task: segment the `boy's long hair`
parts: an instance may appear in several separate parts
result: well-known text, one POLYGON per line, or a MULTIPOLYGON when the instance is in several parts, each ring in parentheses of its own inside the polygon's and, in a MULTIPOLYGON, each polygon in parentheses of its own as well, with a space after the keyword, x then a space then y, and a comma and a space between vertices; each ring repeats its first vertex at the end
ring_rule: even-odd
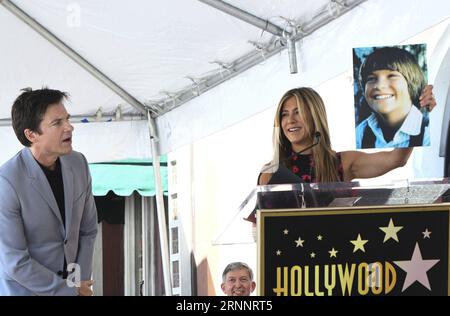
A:
POLYGON ((419 102, 419 98, 423 89, 426 85, 425 77, 414 55, 403 49, 395 47, 383 47, 374 50, 366 59, 360 68, 359 81, 361 85, 362 91, 365 91, 365 86, 369 75, 378 70, 382 70, 386 69, 399 72, 404 76, 407 82, 409 95, 413 104, 420 109, 419 102))

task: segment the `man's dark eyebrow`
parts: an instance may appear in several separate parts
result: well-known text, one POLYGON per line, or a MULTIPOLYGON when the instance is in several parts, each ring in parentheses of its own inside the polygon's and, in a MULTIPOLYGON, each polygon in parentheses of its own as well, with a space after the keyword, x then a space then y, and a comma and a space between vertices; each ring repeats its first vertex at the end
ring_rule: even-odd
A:
POLYGON ((58 118, 53 120, 49 123, 52 124, 62 120, 62 118, 58 118))
MULTIPOLYGON (((49 123, 52 124, 53 124, 59 121, 61 121, 65 118, 58 118, 53 120, 49 123)), ((70 114, 68 114, 66 118, 66 119, 70 119, 70 114)))

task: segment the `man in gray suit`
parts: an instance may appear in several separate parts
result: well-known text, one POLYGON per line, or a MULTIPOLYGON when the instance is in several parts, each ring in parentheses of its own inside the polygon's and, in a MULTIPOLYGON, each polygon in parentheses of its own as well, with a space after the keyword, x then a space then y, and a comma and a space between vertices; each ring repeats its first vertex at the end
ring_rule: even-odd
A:
POLYGON ((0 295, 92 295, 91 286, 93 282, 91 278, 94 243, 97 232, 97 213, 91 187, 91 179, 86 159, 83 155, 72 150, 72 132, 74 128, 69 121, 69 116, 63 103, 67 98, 67 94, 62 91, 45 89, 24 91, 15 101, 12 108, 12 124, 17 137, 25 147, 0 168, 0 295))

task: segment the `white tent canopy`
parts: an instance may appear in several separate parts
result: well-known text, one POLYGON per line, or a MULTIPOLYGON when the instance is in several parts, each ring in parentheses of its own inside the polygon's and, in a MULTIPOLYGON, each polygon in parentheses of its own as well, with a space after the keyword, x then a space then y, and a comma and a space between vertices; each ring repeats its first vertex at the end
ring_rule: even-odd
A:
MULTIPOLYGON (((62 53, 6 9, 17 7, 89 62, 139 101, 150 105, 178 91, 192 82, 185 77, 201 78, 208 74, 221 71, 221 67, 215 62, 231 63, 255 48, 249 41, 265 44, 271 39, 272 35, 196 0, 145 1, 139 0, 132 1, 126 6, 120 1, 30 1, 17 0, 1 2, 13 4, 1 9, 2 38, 15 45, 7 45, 3 51, 3 60, 22 60, 19 68, 13 63, 4 64, 6 73, 13 70, 18 78, 25 76, 29 85, 56 84, 69 87, 78 105, 73 114, 92 114, 101 106, 105 112, 114 112, 119 104, 124 102, 99 85, 79 67, 69 61, 62 53)), ((292 0, 275 3, 271 1, 259 1, 243 8, 268 20, 270 23, 286 24, 280 16, 297 21, 310 21, 320 12, 327 8, 329 0, 301 2, 292 0)), ((7 86, 10 93, 2 95, 2 101, 11 101, 16 94, 14 90, 23 87, 14 80, 7 86)), ((123 112, 135 112, 129 105, 123 104, 123 112)), ((239 6, 241 1, 229 2, 239 6)), ((5 112, 1 111, 0 118, 5 117, 5 112)))
MULTIPOLYGON (((297 42, 298 74, 289 75, 289 57, 286 49, 265 60, 265 52, 255 46, 269 47, 271 43, 276 46, 277 37, 252 25, 196 0, 145 1, 135 0, 124 6, 123 2, 115 0, 101 1, 4 0, 0 7, 1 69, 0 120, 9 120, 12 101, 24 87, 38 88, 44 85, 70 92, 72 101, 68 111, 74 116, 88 117, 91 122, 99 111, 108 114, 115 114, 119 106, 122 115, 140 115, 139 111, 79 65, 11 12, 11 2, 54 35, 142 105, 151 107, 157 124, 161 152, 166 153, 238 122, 274 105, 283 91, 294 86, 315 86, 351 69, 351 47, 396 44, 440 22, 449 16, 450 4, 445 0, 421 1, 398 1, 380 0, 358 1, 297 1, 293 0, 273 1, 227 1, 232 5, 252 14, 283 30, 292 31, 293 24, 299 32, 305 32, 320 19, 330 20, 347 10, 352 10, 297 42), (261 54, 263 63, 235 76, 229 65, 237 65, 242 57, 251 54, 261 54), (233 78, 196 98, 195 86, 212 77, 233 78), (193 95, 193 99, 172 111, 160 115, 181 102, 189 90, 193 95)), ((121 135, 138 126, 142 129, 130 142, 131 135, 122 143, 93 150, 87 146, 81 146, 90 161, 122 158, 132 156, 149 157, 149 150, 142 150, 138 140, 147 138, 146 124, 121 123, 105 125, 106 130, 115 135, 121 135)), ((0 129, 1 139, 5 149, 0 161, 4 160, 19 147, 9 127, 0 129)), ((92 129, 84 123, 77 131, 92 129)), ((205 86, 201 90, 211 89, 205 86)))

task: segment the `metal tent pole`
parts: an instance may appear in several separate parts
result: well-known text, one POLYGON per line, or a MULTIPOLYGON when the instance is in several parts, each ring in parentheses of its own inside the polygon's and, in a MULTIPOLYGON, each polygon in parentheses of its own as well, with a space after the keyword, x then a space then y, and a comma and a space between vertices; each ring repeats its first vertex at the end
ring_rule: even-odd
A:
POLYGON ((159 152, 157 144, 157 138, 156 127, 154 119, 151 117, 150 110, 148 110, 147 114, 151 147, 153 163, 154 177, 156 193, 156 199, 158 223, 159 232, 161 247, 161 251, 163 274, 164 278, 165 292, 166 295, 172 295, 172 288, 170 274, 170 266, 167 230, 163 193, 160 169, 159 152))

